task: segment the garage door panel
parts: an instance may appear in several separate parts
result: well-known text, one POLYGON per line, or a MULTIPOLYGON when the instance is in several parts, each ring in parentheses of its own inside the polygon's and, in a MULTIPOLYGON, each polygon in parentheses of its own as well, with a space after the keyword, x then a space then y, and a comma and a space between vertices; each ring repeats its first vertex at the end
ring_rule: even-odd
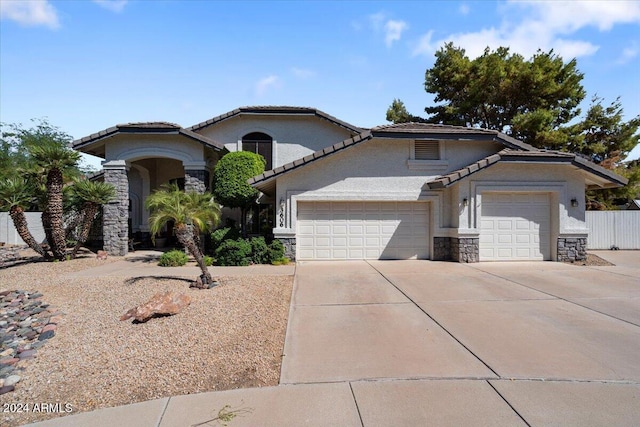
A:
POLYGON ((429 237, 429 208, 426 202, 298 202, 298 259, 381 259, 428 258, 429 237))
POLYGON ((480 241, 480 261, 501 260, 541 260, 550 258, 550 208, 549 195, 545 193, 483 193, 481 198, 480 241))

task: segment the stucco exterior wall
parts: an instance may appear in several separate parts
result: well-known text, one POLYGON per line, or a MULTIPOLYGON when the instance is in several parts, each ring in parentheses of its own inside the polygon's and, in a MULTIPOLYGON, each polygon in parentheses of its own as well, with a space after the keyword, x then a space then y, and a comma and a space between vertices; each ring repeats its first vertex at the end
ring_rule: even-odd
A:
POLYGON ((121 134, 113 137, 105 147, 105 160, 125 160, 129 162, 144 158, 170 158, 182 161, 189 162, 204 161, 204 146, 198 142, 190 141, 180 137, 168 135, 158 135, 150 136, 137 134, 129 136, 121 134))
POLYGON ((477 229, 481 206, 481 196, 484 191, 498 191, 547 192, 551 193, 552 219, 552 228, 557 230, 561 234, 584 234, 588 232, 585 220, 585 207, 584 202, 585 190, 584 177, 580 171, 570 165, 550 164, 534 164, 522 163, 514 164, 496 164, 483 171, 477 173, 456 185, 458 192, 457 198, 460 203, 467 198, 467 207, 461 210, 459 217, 459 229, 477 229), (575 199, 579 202, 577 207, 571 207, 571 199, 575 199), (557 212, 553 212, 554 206, 557 212))
POLYGON ((255 116, 241 115, 200 130, 199 133, 224 144, 229 151, 237 151, 241 149, 240 142, 244 135, 254 132, 262 132, 272 137, 274 141, 273 150, 273 168, 277 167, 303 157, 316 151, 351 137, 349 131, 320 118, 309 116, 255 116))

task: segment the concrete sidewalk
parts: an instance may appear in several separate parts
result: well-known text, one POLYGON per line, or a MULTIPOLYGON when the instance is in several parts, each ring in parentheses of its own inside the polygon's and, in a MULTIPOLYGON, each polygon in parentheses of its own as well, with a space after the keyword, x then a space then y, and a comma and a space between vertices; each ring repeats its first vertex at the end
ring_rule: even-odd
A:
MULTIPOLYGON (((298 262, 295 272, 296 276, 279 386, 178 396, 70 416, 35 424, 39 426, 96 426, 143 427, 190 426, 213 420, 224 407, 239 411, 228 426, 419 426, 423 425, 526 426, 640 426, 640 280, 640 252, 623 254, 623 265, 612 267, 586 267, 550 262, 526 263, 483 263, 468 265, 442 262, 412 261, 298 262)), ((214 421, 205 425, 221 425, 214 421)))

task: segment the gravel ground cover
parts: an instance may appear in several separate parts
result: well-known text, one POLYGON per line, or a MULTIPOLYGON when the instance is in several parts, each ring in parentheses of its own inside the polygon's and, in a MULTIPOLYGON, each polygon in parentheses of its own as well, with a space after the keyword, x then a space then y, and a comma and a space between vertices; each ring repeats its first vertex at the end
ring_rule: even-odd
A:
POLYGON ((138 278, 104 277, 68 279, 65 274, 121 259, 116 256, 102 262, 87 254, 83 258, 61 263, 25 263, 0 269, 0 289, 25 289, 42 293, 44 301, 64 313, 53 338, 38 350, 36 357, 25 362, 20 381, 12 392, 0 396, 0 426, 15 426, 59 416, 103 408, 170 396, 236 388, 270 386, 278 383, 293 276, 219 277, 220 285, 212 290, 189 289, 190 278, 150 277, 138 278), (121 315, 134 306, 145 302, 156 293, 165 291, 183 292, 192 298, 191 305, 177 315, 152 319, 140 324, 118 320, 121 315), (56 409, 53 413, 33 412, 34 404, 46 404, 56 409), (29 412, 15 413, 20 404, 29 404, 29 412), (4 412, 5 407, 14 411, 4 412))

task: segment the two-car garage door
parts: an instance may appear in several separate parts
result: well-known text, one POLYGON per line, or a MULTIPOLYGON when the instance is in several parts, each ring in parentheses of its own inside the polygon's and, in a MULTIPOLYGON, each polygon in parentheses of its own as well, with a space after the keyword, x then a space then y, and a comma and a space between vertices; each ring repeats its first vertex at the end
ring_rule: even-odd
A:
POLYGON ((429 259, 429 204, 425 202, 323 202, 297 202, 297 258, 303 260, 405 259, 429 259))

